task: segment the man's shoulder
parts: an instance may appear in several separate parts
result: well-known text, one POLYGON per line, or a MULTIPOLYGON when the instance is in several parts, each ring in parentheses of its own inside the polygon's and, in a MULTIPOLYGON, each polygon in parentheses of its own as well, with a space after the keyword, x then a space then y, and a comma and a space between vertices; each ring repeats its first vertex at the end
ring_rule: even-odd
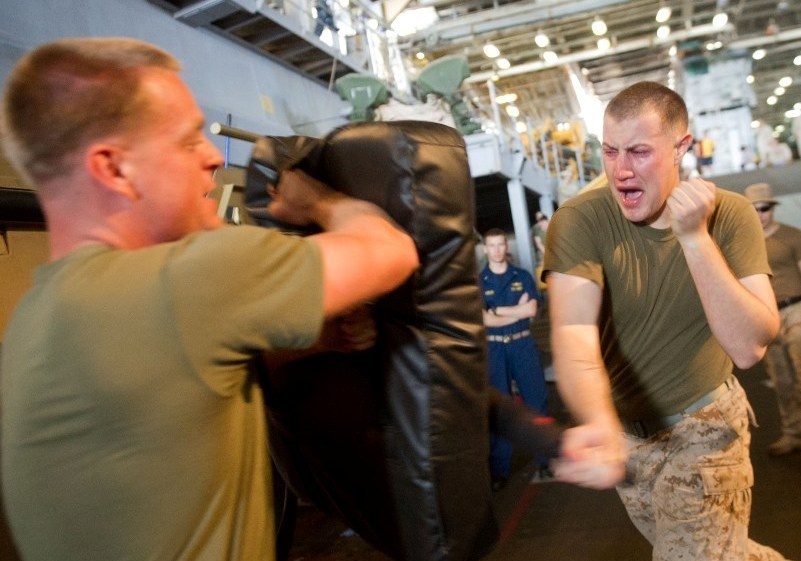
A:
POLYGON ((777 222, 778 226, 777 232, 787 237, 796 238, 801 238, 801 229, 784 223, 777 222))

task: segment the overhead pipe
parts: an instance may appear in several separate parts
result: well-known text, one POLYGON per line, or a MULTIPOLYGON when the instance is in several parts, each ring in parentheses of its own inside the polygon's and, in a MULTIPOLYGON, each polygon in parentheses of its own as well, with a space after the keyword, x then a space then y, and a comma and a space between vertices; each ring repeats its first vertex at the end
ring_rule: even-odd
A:
POLYGON ((605 50, 596 49, 590 49, 567 54, 559 57, 555 63, 548 63, 540 61, 516 65, 506 70, 488 71, 471 74, 464 82, 475 83, 483 82, 496 74, 501 78, 534 72, 571 63, 594 59, 652 47, 661 44, 668 45, 675 42, 695 38, 701 36, 734 31, 734 27, 731 23, 723 27, 716 27, 711 24, 707 24, 671 33, 670 38, 665 40, 658 40, 655 35, 629 41, 611 47, 605 50))
POLYGON ((495 31, 502 29, 551 20, 572 15, 596 11, 612 6, 625 3, 625 0, 557 0, 549 2, 534 1, 510 4, 491 10, 485 10, 464 15, 453 19, 443 20, 408 37, 413 41, 433 36, 447 41, 462 37, 495 31))

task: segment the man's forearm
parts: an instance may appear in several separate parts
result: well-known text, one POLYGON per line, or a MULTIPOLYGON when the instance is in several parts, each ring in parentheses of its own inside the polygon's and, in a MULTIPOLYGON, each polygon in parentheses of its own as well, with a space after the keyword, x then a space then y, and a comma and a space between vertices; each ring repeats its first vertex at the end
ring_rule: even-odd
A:
POLYGON ((735 277, 717 245, 711 237, 707 236, 682 244, 684 255, 700 297, 704 311, 713 334, 738 367, 748 368, 763 356, 766 348, 777 332, 779 324, 778 314, 772 306, 768 305, 748 289, 740 280, 735 277))
POLYGON ((597 341, 598 334, 596 326, 574 325, 552 328, 551 336, 554 353, 554 365, 557 387, 561 397, 576 420, 581 423, 600 423, 614 430, 620 430, 619 420, 613 404, 608 376, 604 367, 597 341))

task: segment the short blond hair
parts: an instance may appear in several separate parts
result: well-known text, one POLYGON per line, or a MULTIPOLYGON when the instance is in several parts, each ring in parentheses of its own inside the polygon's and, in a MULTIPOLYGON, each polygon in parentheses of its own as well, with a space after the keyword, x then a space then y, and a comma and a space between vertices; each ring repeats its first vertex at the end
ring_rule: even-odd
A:
POLYGON ((172 55, 149 43, 129 38, 68 38, 44 44, 23 56, 14 67, 5 86, 0 117, 0 129, 4 152, 17 171, 34 185, 64 173, 67 158, 92 141, 107 135, 131 130, 147 108, 147 102, 140 89, 141 71, 146 68, 160 68, 178 72, 182 66, 172 55))
POLYGON ((646 111, 651 111, 657 114, 665 128, 676 134, 683 134, 687 132, 689 123, 688 111, 685 103, 681 96, 669 88, 656 82, 646 81, 640 81, 620 91, 608 104, 604 115, 619 120, 635 118, 646 111))

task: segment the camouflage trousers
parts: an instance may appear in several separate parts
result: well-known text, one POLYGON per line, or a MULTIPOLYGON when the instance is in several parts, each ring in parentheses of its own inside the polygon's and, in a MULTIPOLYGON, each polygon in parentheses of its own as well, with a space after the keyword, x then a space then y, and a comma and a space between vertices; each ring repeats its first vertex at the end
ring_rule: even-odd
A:
POLYGON ((738 382, 732 377, 733 382, 727 391, 714 402, 687 416, 673 426, 646 439, 626 435, 629 452, 628 468, 630 476, 617 490, 633 523, 652 545, 654 561, 768 561, 782 561, 784 557, 772 549, 748 539, 753 471, 749 453, 750 436, 749 423, 752 413, 745 394, 738 382))

